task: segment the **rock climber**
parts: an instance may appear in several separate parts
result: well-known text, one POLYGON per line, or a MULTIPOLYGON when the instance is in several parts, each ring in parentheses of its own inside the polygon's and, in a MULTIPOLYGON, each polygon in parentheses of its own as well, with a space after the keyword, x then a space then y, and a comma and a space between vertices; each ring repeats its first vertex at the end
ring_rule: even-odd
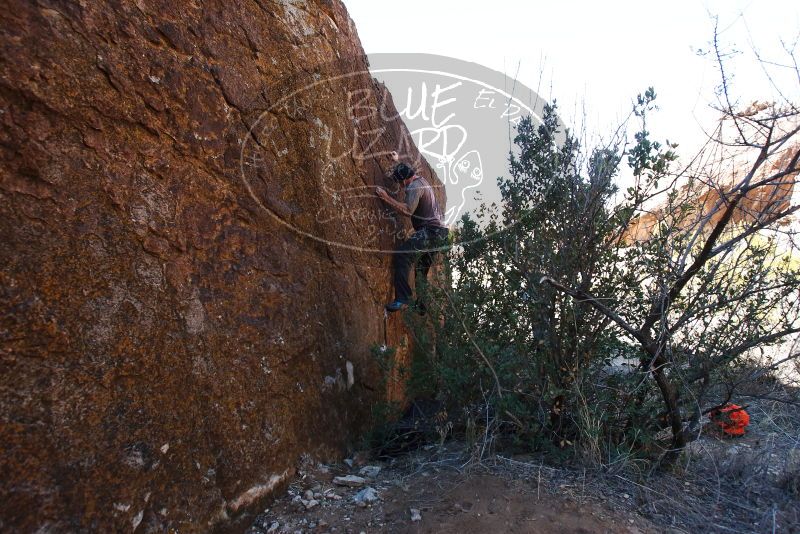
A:
POLYGON ((407 164, 400 162, 397 153, 393 151, 392 158, 396 163, 392 172, 392 178, 405 187, 405 203, 395 200, 383 187, 376 187, 376 195, 403 216, 410 217, 415 232, 400 245, 393 255, 393 274, 395 294, 395 300, 385 306, 387 311, 394 312, 405 308, 410 304, 412 297, 412 290, 409 283, 411 265, 416 264, 416 277, 417 293, 416 310, 422 314, 426 313, 424 304, 420 299, 420 287, 422 282, 426 280, 437 250, 446 244, 449 232, 443 221, 442 215, 432 187, 428 181, 407 164))

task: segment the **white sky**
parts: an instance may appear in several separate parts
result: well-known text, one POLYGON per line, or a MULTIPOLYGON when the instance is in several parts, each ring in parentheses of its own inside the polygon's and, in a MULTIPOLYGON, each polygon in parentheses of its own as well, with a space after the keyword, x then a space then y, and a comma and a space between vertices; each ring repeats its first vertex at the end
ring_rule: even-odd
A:
MULTIPOLYGON (((474 62, 513 76, 519 67, 518 79, 547 99, 558 98, 562 117, 569 125, 586 110, 588 129, 606 136, 628 114, 633 97, 653 85, 660 110, 648 125, 655 139, 679 141, 685 151, 702 140, 701 124, 712 128, 715 115, 708 108, 719 80, 712 58, 698 56, 697 49, 709 49, 714 27, 712 16, 718 16, 722 43, 741 52, 731 63, 736 93, 745 101, 774 99, 772 91, 752 52, 753 45, 769 60, 784 63, 792 59, 783 51, 780 39, 795 47, 795 56, 800 58, 800 1, 772 0, 583 1, 493 1, 411 0, 390 3, 373 0, 344 0, 367 53, 420 52, 439 54, 474 62)), ((786 79, 789 69, 773 67, 771 73, 792 95, 787 95, 797 103, 800 84, 796 77, 786 79)))

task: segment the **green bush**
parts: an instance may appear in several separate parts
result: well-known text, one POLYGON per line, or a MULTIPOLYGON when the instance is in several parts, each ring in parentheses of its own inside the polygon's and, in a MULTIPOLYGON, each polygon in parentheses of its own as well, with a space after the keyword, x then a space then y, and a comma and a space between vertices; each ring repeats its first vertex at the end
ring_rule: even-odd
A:
POLYGON ((734 369, 751 348, 769 345, 798 330, 797 264, 779 256, 774 241, 759 234, 785 214, 768 204, 760 216, 729 224, 731 211, 748 190, 748 183, 730 189, 728 202, 718 202, 719 219, 699 216, 706 183, 672 170, 677 144, 652 142, 644 126, 655 97, 652 88, 638 98, 633 115, 642 121, 633 146, 625 151, 614 143, 586 152, 569 130, 562 145, 556 142, 559 125, 555 106, 546 106, 541 125, 527 119, 519 122, 507 177, 500 179, 501 205, 484 206, 474 218, 465 215, 458 224, 456 245, 446 259, 442 281, 429 287, 429 320, 420 325, 411 391, 439 399, 469 441, 482 434, 485 442, 547 452, 558 458, 579 458, 596 464, 613 465, 660 457, 673 459, 683 446, 697 436, 705 410, 730 399, 737 386, 734 369), (661 210, 646 239, 633 239, 629 232, 653 199, 660 199, 661 210), (634 184, 621 193, 617 188, 622 161, 628 163, 634 184))

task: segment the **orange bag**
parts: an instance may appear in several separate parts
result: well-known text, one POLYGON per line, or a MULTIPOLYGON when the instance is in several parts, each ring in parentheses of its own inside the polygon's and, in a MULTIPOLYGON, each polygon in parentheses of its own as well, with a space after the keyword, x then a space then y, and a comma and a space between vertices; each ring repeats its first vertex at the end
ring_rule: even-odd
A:
POLYGON ((744 435, 746 427, 749 425, 750 418, 748 413, 744 409, 737 405, 733 404, 726 404, 724 407, 713 410, 709 415, 710 419, 714 423, 721 429, 724 434, 731 436, 739 436, 744 435))

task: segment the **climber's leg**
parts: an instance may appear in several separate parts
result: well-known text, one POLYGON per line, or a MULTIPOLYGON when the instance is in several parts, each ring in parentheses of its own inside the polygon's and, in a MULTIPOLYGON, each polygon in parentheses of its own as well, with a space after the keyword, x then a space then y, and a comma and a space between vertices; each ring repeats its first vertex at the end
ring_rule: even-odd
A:
POLYGON ((399 247, 393 256, 393 265, 395 296, 395 301, 386 306, 387 311, 397 311, 408 305, 412 297, 412 290, 408 280, 411 268, 419 254, 419 251, 424 250, 427 239, 427 233, 424 228, 417 231, 399 247))
POLYGON ((417 312, 423 315, 426 313, 426 308, 425 301, 427 297, 427 292, 428 288, 427 279, 430 268, 434 260, 434 252, 426 251, 421 254, 419 259, 416 264, 415 273, 415 282, 417 299, 415 305, 417 312))

